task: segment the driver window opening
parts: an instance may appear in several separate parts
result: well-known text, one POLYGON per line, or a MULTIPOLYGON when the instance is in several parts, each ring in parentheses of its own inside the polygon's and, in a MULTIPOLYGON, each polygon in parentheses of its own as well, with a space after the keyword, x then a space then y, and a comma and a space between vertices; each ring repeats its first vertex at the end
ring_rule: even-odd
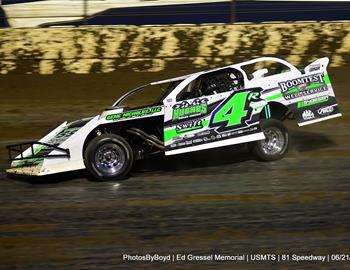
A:
POLYGON ((137 90, 124 98, 124 99, 120 100, 118 104, 114 104, 117 106, 123 106, 132 109, 145 107, 149 106, 162 105, 163 99, 167 96, 179 85, 182 80, 178 80, 180 81, 175 81, 157 84, 149 84, 136 89, 137 90))
POLYGON ((200 76, 196 79, 189 83, 177 96, 176 100, 179 101, 199 97, 212 95, 230 91, 235 91, 244 88, 244 80, 241 72, 235 69, 231 68, 220 70, 204 74, 200 76))

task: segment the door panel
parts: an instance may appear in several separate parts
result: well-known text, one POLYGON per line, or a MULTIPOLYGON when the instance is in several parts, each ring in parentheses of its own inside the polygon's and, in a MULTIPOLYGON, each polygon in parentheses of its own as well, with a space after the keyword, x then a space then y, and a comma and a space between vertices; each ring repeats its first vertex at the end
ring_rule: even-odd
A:
POLYGON ((256 103, 264 103, 259 97, 261 89, 243 89, 190 99, 182 101, 165 104, 164 131, 165 152, 168 155, 187 152, 245 142, 264 139, 264 135, 261 131, 259 121, 259 114, 260 110, 254 109, 256 103))

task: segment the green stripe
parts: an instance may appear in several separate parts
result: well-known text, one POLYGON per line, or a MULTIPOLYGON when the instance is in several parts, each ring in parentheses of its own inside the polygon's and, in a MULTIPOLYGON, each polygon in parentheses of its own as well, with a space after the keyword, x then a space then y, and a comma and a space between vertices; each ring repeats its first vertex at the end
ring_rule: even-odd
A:
POLYGON ((331 82, 328 74, 325 74, 324 76, 324 80, 326 84, 331 84, 331 82))
POLYGON ((192 131, 203 128, 202 126, 195 126, 195 127, 184 129, 180 131, 178 131, 178 134, 182 134, 192 131))
POLYGON ((322 103, 328 101, 328 98, 326 98, 321 100, 320 100, 310 103, 305 104, 304 102, 298 102, 297 107, 300 108, 311 106, 313 105, 322 103))
POLYGON ((292 88, 294 89, 290 89, 290 90, 286 92, 286 94, 290 94, 298 92, 298 88, 292 88))
POLYGON ((265 100, 272 100, 280 98, 284 97, 283 96, 281 93, 277 93, 279 94, 276 94, 270 97, 265 98, 265 100))
MULTIPOLYGON (((272 96, 265 98, 265 100, 269 100, 268 101, 281 98, 283 97, 283 94, 281 93, 277 93, 279 94, 276 94, 272 96)), ((293 88, 286 92, 286 94, 290 94, 298 92, 298 88, 293 88)))
POLYGON ((168 129, 170 130, 165 130, 164 133, 164 142, 166 142, 177 136, 178 136, 178 135, 175 129, 168 129))
MULTIPOLYGON (((27 159, 20 162, 16 165, 16 167, 20 167, 25 166, 26 163, 28 162, 32 162, 34 161, 38 163, 42 161, 45 158, 41 157, 40 158, 32 157, 34 158, 27 159)), ((45 147, 45 146, 41 145, 43 146, 40 146, 36 149, 34 151, 34 155, 35 155, 42 151, 45 147)))
POLYGON ((310 89, 320 87, 324 85, 325 84, 319 84, 321 83, 317 84, 312 84, 306 87, 306 89, 310 89))
POLYGON ((41 149, 42 150, 46 147, 43 145, 41 146, 40 146, 36 149, 34 151, 34 155, 39 153, 40 151, 41 153, 41 149))

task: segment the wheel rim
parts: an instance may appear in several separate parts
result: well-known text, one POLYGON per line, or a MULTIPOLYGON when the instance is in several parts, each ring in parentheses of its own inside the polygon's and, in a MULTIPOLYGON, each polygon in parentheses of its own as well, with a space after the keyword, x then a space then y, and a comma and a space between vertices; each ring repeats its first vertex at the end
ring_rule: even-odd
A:
POLYGON ((270 127, 263 131, 265 132, 264 133, 266 138, 262 142, 262 149, 266 155, 274 155, 283 152, 286 144, 286 139, 284 135, 281 130, 275 127, 270 127))
POLYGON ((95 154, 95 162, 97 169, 103 173, 103 174, 112 175, 116 175, 123 167, 125 163, 126 159, 125 153, 122 148, 118 145, 114 144, 105 144, 100 146, 97 150, 95 154))

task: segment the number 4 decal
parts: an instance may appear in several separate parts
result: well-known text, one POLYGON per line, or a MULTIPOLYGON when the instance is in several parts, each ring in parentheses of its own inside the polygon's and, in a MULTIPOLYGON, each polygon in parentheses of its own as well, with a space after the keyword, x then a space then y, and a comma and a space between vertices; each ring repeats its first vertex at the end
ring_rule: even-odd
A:
POLYGON ((250 101, 249 101, 252 91, 241 91, 239 92, 235 92, 219 105, 212 113, 209 125, 211 127, 219 127, 217 131, 225 131, 240 127, 248 125, 244 122, 251 117, 252 108, 250 106, 250 101))

